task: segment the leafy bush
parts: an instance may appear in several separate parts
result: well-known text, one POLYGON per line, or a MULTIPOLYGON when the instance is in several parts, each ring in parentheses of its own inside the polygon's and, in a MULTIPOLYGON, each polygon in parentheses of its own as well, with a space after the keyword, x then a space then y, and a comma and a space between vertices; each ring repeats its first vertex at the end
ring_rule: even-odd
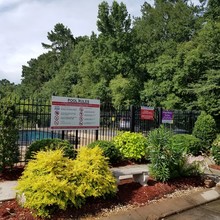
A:
POLYGON ((117 149, 112 141, 98 140, 93 142, 88 145, 89 148, 94 148, 96 146, 100 147, 103 151, 104 156, 108 158, 110 164, 114 164, 120 161, 121 161, 122 157, 122 156, 119 150, 117 149))
POLYGON ((183 176, 197 173, 197 167, 188 165, 186 166, 187 162, 187 158, 186 149, 182 147, 182 143, 174 142, 172 141, 173 133, 162 125, 160 128, 150 131, 147 137, 149 145, 149 153, 151 164, 149 168, 150 173, 156 180, 163 181, 181 176, 183 176))
POLYGON ((129 159, 139 160, 147 157, 146 150, 147 146, 147 139, 140 133, 132 133, 128 131, 129 132, 119 132, 119 134, 118 135, 114 137, 113 142, 114 143, 116 148, 120 151, 124 158, 129 159))
POLYGON ((108 195, 115 195, 117 188, 116 180, 109 168, 107 159, 103 155, 103 151, 98 147, 91 148, 85 147, 81 147, 77 156, 74 164, 75 176, 75 183, 77 186, 76 194, 80 196, 81 201, 84 202, 84 199, 90 197, 102 197, 108 195))
POLYGON ((161 181, 165 181, 169 179, 170 177, 169 161, 173 158, 168 158, 167 151, 167 147, 169 143, 172 136, 172 135, 171 131, 167 129, 163 126, 159 127, 161 128, 155 129, 149 132, 147 138, 149 147, 148 147, 151 164, 149 167, 150 174, 157 180, 161 181))
POLYGON ((19 135, 18 123, 17 114, 15 106, 12 101, 6 101, 5 99, 4 103, 2 100, 0 103, 0 170, 3 170, 6 166, 13 167, 15 162, 16 164, 19 160, 19 148, 17 142, 19 135))
POLYGON ((18 181, 17 191, 18 197, 25 196, 24 207, 34 210, 35 215, 43 217, 49 217, 51 213, 57 208, 65 210, 68 205, 73 205, 76 207, 81 207, 85 202, 88 197, 98 197, 115 194, 117 188, 116 181, 109 168, 106 159, 102 154, 102 150, 97 147, 91 149, 84 147, 80 149, 76 159, 73 160, 63 156, 63 151, 59 149, 57 150, 41 151, 36 154, 34 159, 29 161, 24 171, 22 176, 18 181))
POLYGON ((76 153, 72 145, 67 140, 55 139, 41 139, 43 140, 38 140, 32 143, 27 150, 25 156, 25 160, 27 161, 33 158, 36 153, 42 150, 47 150, 49 149, 54 150, 62 148, 64 152, 64 155, 70 158, 74 159, 75 157, 75 153, 76 153))
POLYGON ((208 152, 210 148, 212 143, 216 137, 216 124, 214 118, 210 115, 209 115, 204 112, 202 112, 198 117, 193 129, 193 135, 201 140, 203 146, 202 151, 206 153, 208 152))
POLYGON ((220 165, 220 134, 218 134, 216 139, 214 141, 212 145, 211 152, 211 154, 214 160, 217 165, 220 165))
POLYGON ((191 154, 195 156, 199 155, 202 148, 201 140, 192 135, 188 134, 174 134, 171 140, 175 145, 179 145, 180 147, 185 149, 188 154, 191 154))
POLYGON ((37 216, 48 217, 55 208, 59 208, 65 210, 70 200, 74 204, 76 196, 76 185, 71 183, 71 179, 73 178, 72 167, 73 169, 73 162, 67 158, 63 156, 62 150, 57 150, 55 151, 41 151, 37 153, 34 160, 30 160, 25 169, 22 176, 18 181, 18 185, 17 188, 18 192, 18 196, 25 195, 25 201, 24 206, 33 210, 35 210, 37 216))

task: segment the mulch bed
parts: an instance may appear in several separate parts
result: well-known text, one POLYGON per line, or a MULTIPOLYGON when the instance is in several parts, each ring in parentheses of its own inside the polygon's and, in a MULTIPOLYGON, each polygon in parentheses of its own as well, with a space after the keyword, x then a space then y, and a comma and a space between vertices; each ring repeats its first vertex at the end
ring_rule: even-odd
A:
POLYGON ((210 164, 209 167, 213 169, 220 170, 220 165, 212 164, 210 164))
MULTIPOLYGON (((55 211, 55 212, 51 218, 52 220, 71 219, 80 219, 84 216, 94 216, 89 219, 95 219, 95 216, 99 216, 103 209, 114 209, 115 207, 128 205, 139 206, 145 205, 153 200, 157 200, 177 190, 183 190, 187 189, 191 187, 197 187, 204 186, 204 181, 197 177, 188 177, 186 178, 181 178, 172 180, 164 183, 158 182, 151 178, 150 178, 148 182, 148 186, 142 186, 138 183, 136 183, 131 179, 124 180, 120 181, 120 185, 118 187, 118 191, 115 197, 110 197, 105 199, 101 198, 92 198, 88 199, 86 203, 82 208, 78 209, 73 207, 69 207, 66 211, 59 210, 55 211)), ((28 209, 23 208, 19 206, 16 200, 11 200, 0 203, 0 220, 4 220, 8 219, 13 220, 38 220, 42 218, 34 218, 31 211, 28 209)), ((0 181, 11 180, 17 180, 21 175, 24 167, 18 167, 16 170, 15 168, 10 172, 6 169, 0 176, 0 181)), ((220 171, 220 166, 214 165, 210 168, 219 169, 220 171)))

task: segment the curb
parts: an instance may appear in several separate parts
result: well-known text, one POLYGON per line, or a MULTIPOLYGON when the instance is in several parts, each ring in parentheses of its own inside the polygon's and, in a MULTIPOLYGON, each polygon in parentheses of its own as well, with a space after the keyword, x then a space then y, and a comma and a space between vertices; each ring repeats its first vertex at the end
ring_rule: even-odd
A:
POLYGON ((215 200, 220 199, 220 185, 217 186, 210 189, 205 189, 199 192, 192 193, 192 194, 179 197, 175 198, 167 198, 166 200, 146 205, 142 207, 135 209, 124 211, 119 212, 121 213, 114 214, 110 216, 99 218, 101 220, 158 220, 179 213, 210 202, 215 200))
POLYGON ((4 182, 0 182, 0 201, 5 201, 14 199, 16 197, 16 193, 15 188, 17 185, 17 181, 2 181, 4 182))

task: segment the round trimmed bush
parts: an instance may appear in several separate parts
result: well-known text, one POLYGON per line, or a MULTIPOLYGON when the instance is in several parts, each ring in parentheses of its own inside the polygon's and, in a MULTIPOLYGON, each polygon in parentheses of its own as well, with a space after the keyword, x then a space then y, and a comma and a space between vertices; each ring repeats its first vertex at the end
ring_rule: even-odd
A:
POLYGON ((144 134, 138 133, 134 133, 127 131, 129 132, 119 132, 119 134, 113 138, 113 142, 115 146, 121 153, 124 158, 128 159, 132 159, 137 160, 146 159, 148 155, 147 156, 147 151, 148 143, 146 137, 142 135, 144 134))
POLYGON ((193 135, 201 140, 203 145, 202 150, 204 153, 208 153, 211 147, 212 142, 213 142, 216 137, 217 132, 216 128, 216 124, 214 118, 210 115, 204 112, 201 112, 196 121, 193 130, 193 135))
POLYGON ((36 153, 42 150, 49 150, 63 149, 64 155, 68 157, 73 159, 76 157, 76 153, 73 146, 68 142, 70 141, 58 139, 41 139, 43 140, 38 140, 32 143, 27 150, 25 156, 25 161, 27 161, 33 158, 36 153))
POLYGON ((202 143, 200 139, 195 137, 195 136, 188 134, 176 134, 172 136, 171 140, 173 143, 174 144, 179 146, 180 147, 185 149, 187 153, 191 154, 195 156, 199 155, 201 153, 202 147, 202 143))
POLYGON ((110 164, 114 164, 121 161, 122 157, 122 155, 118 149, 117 149, 112 141, 98 140, 93 142, 88 145, 89 148, 93 148, 97 146, 103 150, 103 153, 106 158, 108 158, 110 164))

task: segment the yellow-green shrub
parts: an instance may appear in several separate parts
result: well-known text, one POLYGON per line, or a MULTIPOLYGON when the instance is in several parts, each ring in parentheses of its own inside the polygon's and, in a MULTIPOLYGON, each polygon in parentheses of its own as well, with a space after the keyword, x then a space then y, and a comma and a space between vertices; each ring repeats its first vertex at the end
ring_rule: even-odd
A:
POLYGON ((36 215, 44 217, 49 217, 51 212, 57 208, 65 210, 69 204, 79 207, 84 204, 87 198, 92 196, 95 197, 105 196, 107 194, 112 194, 116 192, 116 186, 115 179, 108 167, 108 164, 104 156, 102 156, 102 151, 98 147, 91 149, 85 148, 80 149, 76 161, 63 156, 63 151, 59 149, 52 151, 41 151, 36 154, 35 159, 30 161, 27 165, 21 179, 19 179, 17 188, 18 192, 18 196, 22 196, 23 193, 25 197, 24 206, 33 210, 34 210, 36 215))
POLYGON ((78 151, 77 157, 74 164, 75 171, 75 175, 77 179, 76 184, 77 182, 77 195, 81 195, 83 197, 92 197, 90 196, 96 197, 105 196, 106 194, 110 194, 115 193, 117 188, 116 181, 111 172, 109 168, 107 159, 102 154, 103 152, 98 146, 93 148, 83 147, 78 151))
POLYGON ((113 142, 116 148, 119 149, 119 150, 124 158, 137 160, 142 159, 146 159, 147 155, 147 151, 148 143, 146 137, 142 136, 144 135, 140 133, 134 133, 127 131, 129 132, 121 132, 116 136, 114 137, 113 142))
POLYGON ((73 165, 73 161, 63 156, 62 150, 57 150, 53 151, 41 151, 37 153, 35 157, 36 159, 29 162, 26 167, 21 178, 18 180, 18 184, 17 189, 19 195, 25 194, 25 200, 24 207, 26 207, 35 210, 37 216, 48 217, 51 209, 57 207, 65 210, 67 206, 69 201, 75 204, 76 192, 76 185, 71 183, 71 179, 73 178, 74 174, 72 170, 73 165))

